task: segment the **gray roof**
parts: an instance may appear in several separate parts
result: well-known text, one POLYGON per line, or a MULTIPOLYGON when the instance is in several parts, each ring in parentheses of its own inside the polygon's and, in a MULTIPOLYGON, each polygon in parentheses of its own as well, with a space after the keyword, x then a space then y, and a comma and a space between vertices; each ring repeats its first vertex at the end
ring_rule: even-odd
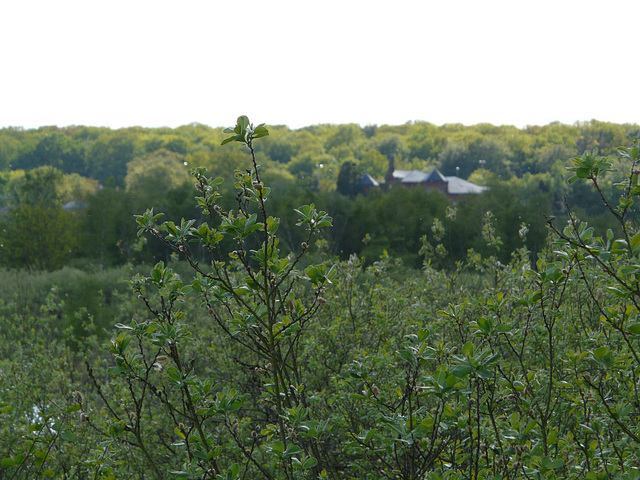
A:
POLYGON ((421 183, 427 181, 428 175, 424 172, 417 170, 411 170, 401 179, 402 183, 411 183, 413 184, 417 183, 421 183))
MULTIPOLYGON (((477 185, 456 176, 444 176, 438 169, 434 169, 430 172, 424 172, 420 170, 394 170, 393 175, 394 179, 404 184, 439 183, 447 183, 447 193, 452 195, 473 194, 477 194, 486 191, 489 187, 477 185)), ((384 180, 379 184, 366 173, 359 182, 363 185, 385 185, 384 180), (369 178, 371 183, 364 183, 365 176, 369 178)))
POLYGON ((400 180, 407 176, 410 173, 414 171, 415 170, 394 170, 393 173, 393 178, 400 180))
POLYGON ((428 176, 426 180, 428 182, 447 182, 447 180, 441 173, 438 169, 434 169, 428 176))
POLYGON ((401 180, 401 183, 412 184, 428 182, 439 183, 446 183, 447 179, 440 173, 438 169, 435 169, 430 172, 424 172, 420 170, 395 170, 393 173, 394 178, 401 180))
POLYGON ((73 200, 63 205, 63 209, 66 210, 72 210, 83 209, 87 207, 88 205, 86 202, 82 201, 73 200))
POLYGON ((364 186, 371 186, 378 187, 379 183, 368 174, 365 173, 361 178, 359 182, 359 185, 364 186))
POLYGON ((481 186, 455 176, 449 176, 445 177, 448 182, 448 194, 478 194, 484 192, 488 188, 485 186, 481 186))

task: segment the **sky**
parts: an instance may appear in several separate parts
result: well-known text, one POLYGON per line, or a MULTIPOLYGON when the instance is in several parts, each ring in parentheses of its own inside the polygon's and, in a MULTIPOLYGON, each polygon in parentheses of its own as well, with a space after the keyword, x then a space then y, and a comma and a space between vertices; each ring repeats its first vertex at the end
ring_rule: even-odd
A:
POLYGON ((640 110, 637 20, 640 16, 640 1, 540 0, 436 0, 324 0, 320 1, 116 0, 5 0, 0 4, 0 128, 83 125, 119 128, 132 126, 173 127, 196 122, 214 127, 234 125, 238 115, 248 115, 252 122, 296 128, 318 124, 398 125, 411 121, 426 121, 438 125, 448 123, 510 125, 544 125, 556 121, 567 124, 594 119, 618 123, 640 123, 640 110))

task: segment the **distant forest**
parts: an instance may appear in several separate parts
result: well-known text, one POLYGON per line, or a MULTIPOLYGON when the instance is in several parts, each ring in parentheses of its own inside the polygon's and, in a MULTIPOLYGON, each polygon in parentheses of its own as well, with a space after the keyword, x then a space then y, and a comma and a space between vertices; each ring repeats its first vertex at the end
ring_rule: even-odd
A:
MULTIPOLYGON (((271 213, 281 218, 282 247, 294 251, 301 247, 293 207, 313 202, 334 217, 334 227, 327 232, 323 247, 343 259, 355 252, 369 263, 386 254, 402 259, 408 266, 419 267, 423 260, 419 252, 442 223, 448 263, 463 260, 471 248, 481 252, 486 246, 482 239, 483 218, 491 211, 502 244, 499 256, 506 260, 524 241, 533 254, 546 248, 547 230, 544 214, 561 218, 570 210, 600 229, 609 228, 598 194, 585 183, 567 184, 567 170, 571 158, 596 147, 602 155, 610 155, 615 167, 619 161, 615 150, 640 134, 637 124, 614 124, 594 120, 568 125, 558 123, 521 129, 510 126, 410 123, 395 126, 319 125, 296 129, 269 125, 270 136, 255 144, 265 183, 273 189, 271 213), (438 169, 445 175, 455 175, 490 188, 484 193, 466 197, 455 204, 455 215, 446 214, 452 202, 438 192, 398 188, 389 191, 359 192, 357 182, 365 172, 377 180, 383 180, 390 155, 394 155, 396 169, 438 169), (527 236, 517 235, 526 226, 527 236)), ((222 147, 223 129, 193 124, 173 129, 135 127, 115 130, 88 126, 44 127, 37 129, 5 128, 0 131, 0 262, 3 267, 53 270, 66 265, 98 264, 104 266, 167 260, 171 254, 161 243, 142 246, 143 240, 137 236, 134 216, 152 208, 169 219, 198 218, 190 169, 201 165, 207 168, 210 175, 223 177, 226 207, 234 208, 234 169, 248 168, 248 158, 239 145, 222 147)), ((615 198, 615 178, 609 178, 606 187, 615 198)))

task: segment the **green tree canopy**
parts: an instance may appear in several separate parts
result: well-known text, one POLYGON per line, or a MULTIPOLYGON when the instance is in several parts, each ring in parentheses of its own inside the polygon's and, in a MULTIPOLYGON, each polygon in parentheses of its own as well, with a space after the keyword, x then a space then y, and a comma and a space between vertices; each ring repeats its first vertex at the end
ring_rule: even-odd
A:
POLYGON ((188 169, 183 156, 165 149, 162 149, 136 158, 127 164, 127 174, 125 178, 126 191, 131 195, 134 202, 142 208, 148 205, 160 205, 165 209, 167 205, 167 194, 191 182, 188 169))

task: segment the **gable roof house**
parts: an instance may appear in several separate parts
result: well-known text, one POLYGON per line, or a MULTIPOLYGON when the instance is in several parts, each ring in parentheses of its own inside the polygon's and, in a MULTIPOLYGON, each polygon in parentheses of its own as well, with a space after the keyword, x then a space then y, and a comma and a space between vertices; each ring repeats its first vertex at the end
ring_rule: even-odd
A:
POLYGON ((368 174, 363 175, 360 181, 360 185, 366 191, 376 187, 391 188, 395 185, 401 185, 405 187, 418 188, 422 188, 426 190, 439 190, 455 203, 458 201, 461 196, 481 193, 489 187, 477 185, 456 176, 444 176, 437 168, 429 172, 424 172, 420 170, 396 170, 394 155, 389 156, 389 168, 383 182, 378 183, 368 174))
POLYGON ((362 176, 358 183, 358 184, 365 192, 370 190, 373 188, 379 188, 380 186, 379 182, 376 181, 372 176, 367 173, 366 173, 362 175, 362 176))

